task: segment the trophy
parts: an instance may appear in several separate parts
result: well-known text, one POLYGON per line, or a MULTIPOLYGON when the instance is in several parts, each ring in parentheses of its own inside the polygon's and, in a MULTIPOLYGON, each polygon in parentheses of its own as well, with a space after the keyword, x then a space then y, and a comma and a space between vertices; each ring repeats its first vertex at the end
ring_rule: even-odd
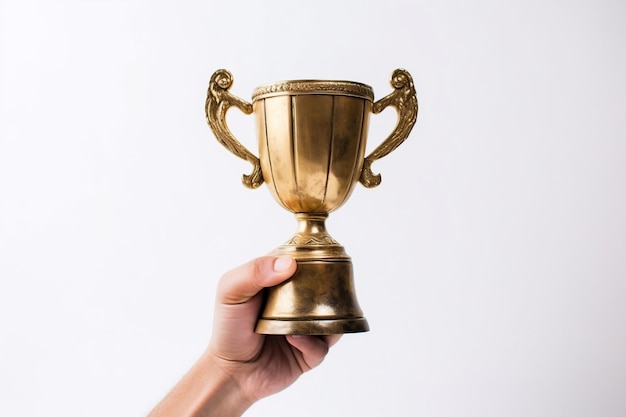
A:
POLYGON ((294 214, 297 221, 297 232, 286 242, 275 249, 273 254, 290 256, 297 261, 297 270, 292 277, 280 285, 267 289, 265 303, 254 330, 261 334, 306 334, 313 335, 338 334, 369 331, 369 327, 357 300, 354 284, 352 261, 345 250, 326 230, 325 222, 330 212, 345 204, 358 181, 367 188, 379 186, 382 176, 372 173, 371 164, 396 149, 408 136, 416 121, 418 108, 412 77, 406 70, 398 69, 393 72, 390 82, 394 91, 376 102, 372 87, 358 82, 330 80, 300 80, 286 81, 260 86, 253 91, 252 104, 234 95, 229 91, 234 81, 230 71, 219 69, 210 78, 205 106, 207 121, 218 141, 234 154, 252 164, 252 172, 242 177, 243 185, 253 189, 265 182, 276 201, 283 207, 294 214), (233 105, 246 114, 255 114, 258 140, 258 158, 237 140, 227 126, 226 113, 233 105), (394 106, 398 114, 397 124, 391 134, 365 158, 369 113, 379 113, 389 106, 394 106))

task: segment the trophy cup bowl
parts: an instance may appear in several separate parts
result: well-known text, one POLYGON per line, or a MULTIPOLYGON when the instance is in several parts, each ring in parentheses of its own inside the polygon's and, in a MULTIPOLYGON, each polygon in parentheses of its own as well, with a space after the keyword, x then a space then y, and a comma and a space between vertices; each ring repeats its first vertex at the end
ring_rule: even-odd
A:
POLYGON ((209 84, 205 108, 208 123, 220 143, 237 156, 253 164, 253 172, 243 176, 243 184, 250 188, 258 188, 264 181, 277 202, 297 218, 297 231, 289 240, 275 249, 272 254, 292 256, 297 262, 297 271, 288 281, 267 290, 266 297, 255 331, 262 334, 337 334, 368 331, 369 327, 357 300, 354 282, 352 262, 345 250, 326 230, 325 221, 329 214, 347 201, 358 182, 369 188, 380 185, 381 177, 371 171, 371 164, 391 152, 407 138, 417 118, 417 100, 411 76, 406 70, 398 69, 391 76, 392 93, 375 103, 372 87, 358 82, 327 80, 302 80, 284 81, 257 87, 252 94, 252 105, 229 92, 233 79, 229 71, 221 69, 214 73, 209 84), (232 105, 246 114, 254 114, 256 119, 259 157, 255 156, 234 137, 226 123, 226 113, 232 105), (370 113, 378 113, 389 106, 395 107, 398 113, 398 121, 391 135, 369 155, 364 158, 370 113))

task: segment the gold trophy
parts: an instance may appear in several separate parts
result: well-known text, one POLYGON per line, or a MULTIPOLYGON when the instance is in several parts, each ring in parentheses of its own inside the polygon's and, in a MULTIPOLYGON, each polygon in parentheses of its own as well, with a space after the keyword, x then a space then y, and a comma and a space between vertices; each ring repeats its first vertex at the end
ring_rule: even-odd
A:
POLYGON ((381 175, 372 173, 371 164, 397 148, 408 136, 417 118, 417 99, 411 75, 401 68, 393 72, 390 82, 394 90, 387 96, 375 102, 372 87, 361 83, 348 81, 306 80, 283 81, 258 87, 253 91, 251 104, 229 92, 234 78, 228 70, 220 69, 213 74, 209 84, 205 108, 208 123, 219 142, 235 155, 253 164, 252 173, 243 176, 243 185, 255 189, 265 182, 276 201, 296 216, 298 230, 288 241, 275 249, 274 254, 292 256, 297 262, 297 270, 291 279, 267 290, 265 304, 254 331, 263 334, 337 334, 368 331, 369 327, 357 300, 354 286, 352 262, 343 247, 326 231, 325 222, 328 214, 346 202, 358 181, 368 188, 380 185, 381 175), (255 113, 260 157, 255 156, 234 137, 226 124, 226 113, 232 105, 246 114, 255 113), (397 108, 398 120, 394 130, 371 154, 364 158, 370 113, 378 113, 389 106, 397 108))

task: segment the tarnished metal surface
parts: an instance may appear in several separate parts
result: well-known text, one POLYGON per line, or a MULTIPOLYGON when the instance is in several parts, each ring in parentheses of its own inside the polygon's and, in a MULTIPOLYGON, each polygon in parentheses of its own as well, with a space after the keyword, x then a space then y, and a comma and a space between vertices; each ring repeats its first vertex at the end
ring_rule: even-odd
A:
POLYGON ((328 214, 346 202, 358 181, 368 188, 380 185, 381 175, 371 172, 371 164, 396 149, 408 136, 416 120, 418 107, 413 81, 409 73, 401 69, 394 71, 391 78, 393 92, 375 103, 372 88, 362 83, 347 81, 302 80, 286 81, 261 86, 254 90, 252 104, 229 93, 233 80, 231 73, 223 69, 214 72, 209 85, 205 109, 208 122, 216 137, 230 152, 254 165, 252 174, 242 176, 244 185, 253 189, 265 182, 277 202, 296 216, 298 227, 295 235, 275 250, 276 254, 290 255, 298 261, 298 268, 294 276, 286 282, 270 289, 256 331, 265 334, 333 334, 368 331, 369 327, 357 302, 351 260, 342 246, 329 235, 324 224, 328 214), (256 115, 259 158, 243 146, 233 135, 226 124, 225 114, 232 105, 247 113, 256 115), (390 105, 398 111, 398 122, 392 133, 368 156, 364 158, 370 114, 380 112, 390 105))

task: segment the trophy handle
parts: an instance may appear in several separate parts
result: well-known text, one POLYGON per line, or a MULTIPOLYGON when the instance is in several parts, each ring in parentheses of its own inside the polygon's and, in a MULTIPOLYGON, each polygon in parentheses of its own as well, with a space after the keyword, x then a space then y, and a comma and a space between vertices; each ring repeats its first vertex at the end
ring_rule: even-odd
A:
POLYGON ((381 175, 372 173, 371 164, 375 161, 389 154, 406 140, 416 121, 418 110, 418 103, 412 77, 405 69, 396 69, 391 76, 390 83, 394 91, 373 104, 372 112, 375 114, 382 112, 386 107, 391 106, 395 107, 398 114, 398 122, 393 132, 369 155, 365 158, 359 181, 367 188, 372 188, 378 186, 381 182, 381 175))
POLYGON ((226 124, 226 113, 231 106, 238 107, 244 114, 251 114, 253 109, 251 104, 232 94, 228 91, 232 85, 233 81, 232 73, 224 69, 218 69, 211 77, 207 92, 207 96, 205 106, 205 112, 207 121, 218 141, 235 155, 249 162, 253 165, 253 169, 252 173, 248 175, 244 174, 242 180, 243 184, 249 188, 253 189, 259 187, 264 181, 261 169, 260 160, 239 142, 234 136, 226 124))

